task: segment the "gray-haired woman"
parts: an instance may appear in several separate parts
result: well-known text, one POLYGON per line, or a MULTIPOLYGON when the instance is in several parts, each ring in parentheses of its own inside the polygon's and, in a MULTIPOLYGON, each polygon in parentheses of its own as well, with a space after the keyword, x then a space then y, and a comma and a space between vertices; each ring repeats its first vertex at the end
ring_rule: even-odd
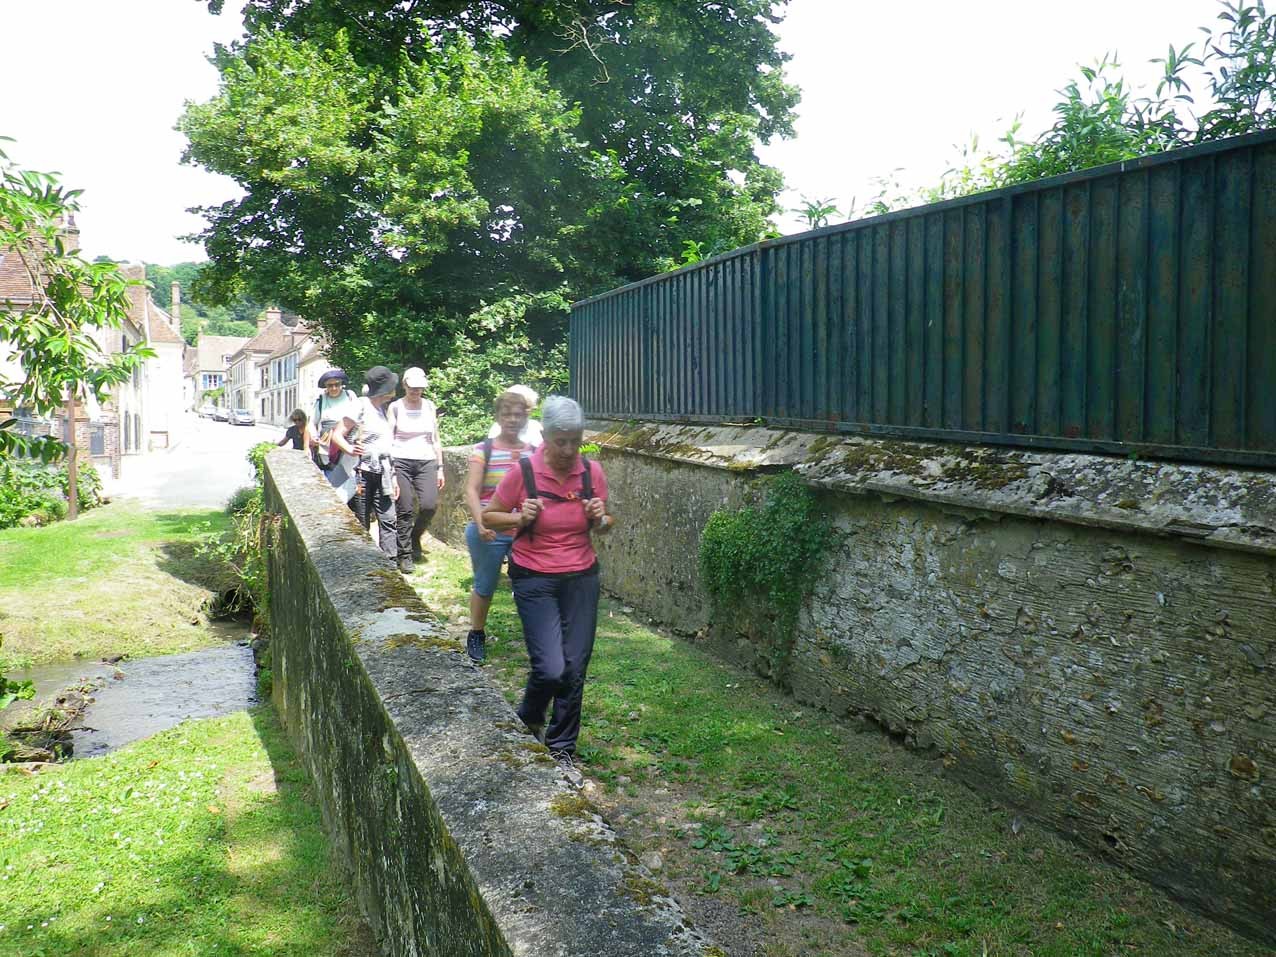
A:
POLYGON ((599 566, 590 533, 607 533, 615 523, 607 513, 607 480, 600 466, 579 454, 584 425, 583 411, 573 399, 552 396, 543 407, 544 444, 529 458, 505 474, 483 514, 484 524, 493 529, 517 529, 509 564, 516 605, 522 623, 531 669, 518 714, 531 731, 544 739, 553 756, 575 784, 581 781, 576 755, 584 682, 595 639, 599 586, 599 566), (552 714, 546 728, 546 710, 552 702, 552 714))

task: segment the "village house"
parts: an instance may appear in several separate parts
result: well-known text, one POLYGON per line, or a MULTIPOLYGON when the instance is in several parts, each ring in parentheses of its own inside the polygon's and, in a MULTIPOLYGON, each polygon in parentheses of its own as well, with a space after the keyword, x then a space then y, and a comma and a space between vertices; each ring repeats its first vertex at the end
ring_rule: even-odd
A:
MULTIPOLYGON (((142 343, 150 345, 157 355, 138 366, 129 379, 114 387, 108 400, 101 404, 91 398, 77 405, 73 432, 64 412, 47 419, 36 418, 22 409, 4 409, 18 417, 20 429, 30 435, 54 434, 69 442, 74 433, 76 447, 104 471, 117 478, 121 473, 122 457, 146 451, 154 444, 167 444, 174 424, 163 410, 181 399, 181 341, 171 317, 156 305, 144 285, 129 289, 129 308, 119 329, 99 329, 94 336, 102 353, 112 356, 142 343)), ((37 295, 21 258, 9 251, 0 251, 0 302, 18 311, 33 305, 37 295)), ((22 371, 16 357, 0 346, 0 363, 7 378, 18 378, 22 371)), ((62 232, 64 246, 73 251, 79 248, 79 230, 70 218, 62 232)), ((121 271, 131 279, 145 280, 145 271, 142 265, 125 265, 121 271)))
MULTIPOLYGON (((145 429, 145 442, 137 442, 134 450, 166 448, 175 443, 184 411, 183 362, 184 342, 180 334, 178 318, 159 308, 144 284, 130 288, 130 318, 135 326, 144 333, 146 343, 156 355, 144 362, 144 394, 140 398, 141 422, 145 429)), ((124 272, 130 278, 145 281, 145 267, 139 264, 124 266, 124 272)))
POLYGON ((222 397, 209 397, 205 394, 227 387, 229 367, 233 356, 250 340, 246 337, 219 336, 200 334, 194 347, 188 347, 185 366, 186 378, 185 394, 190 407, 197 408, 205 404, 227 407, 232 406, 228 389, 222 397))
POLYGON ((258 320, 258 333, 231 356, 228 366, 226 392, 229 408, 250 410, 259 421, 270 422, 269 394, 272 356, 291 345, 292 334, 299 321, 295 316, 285 317, 281 310, 271 307, 258 320))
POLYGON ((284 342, 269 358, 269 375, 265 388, 262 420, 285 428, 293 411, 299 407, 309 416, 311 407, 318 393, 318 377, 328 366, 328 360, 320 344, 300 321, 289 332, 284 342))

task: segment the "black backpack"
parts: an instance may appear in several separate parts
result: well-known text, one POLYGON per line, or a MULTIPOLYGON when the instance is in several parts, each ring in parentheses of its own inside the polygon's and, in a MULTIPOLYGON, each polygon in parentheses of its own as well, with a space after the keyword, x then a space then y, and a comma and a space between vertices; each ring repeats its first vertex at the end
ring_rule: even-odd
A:
MULTIPOLYGON (((524 457, 519 460, 525 492, 527 498, 541 498, 560 502, 570 500, 555 493, 538 491, 530 458, 524 457)), ((591 465, 585 454, 579 456, 584 469, 582 479, 581 500, 588 500, 594 497, 591 465)), ((519 530, 518 535, 525 534, 529 536, 533 534, 532 528, 537 520, 533 519, 530 523, 519 530)), ((595 520, 589 518, 587 527, 592 528, 595 520)))
MULTIPOLYGON (((555 501, 567 501, 555 493, 540 493, 537 488, 533 471, 529 457, 520 457, 519 463, 522 474, 526 497, 531 498, 543 497, 555 501)), ((593 498, 592 470, 588 458, 582 453, 580 459, 584 469, 582 477, 582 499, 587 500, 593 498)), ((487 437, 482 442, 484 458, 483 469, 485 475, 493 452, 493 438, 487 437)), ((519 530, 515 535, 532 534, 532 526, 536 523, 534 518, 533 521, 519 530)), ((587 519, 590 529, 594 524, 594 519, 587 519)))

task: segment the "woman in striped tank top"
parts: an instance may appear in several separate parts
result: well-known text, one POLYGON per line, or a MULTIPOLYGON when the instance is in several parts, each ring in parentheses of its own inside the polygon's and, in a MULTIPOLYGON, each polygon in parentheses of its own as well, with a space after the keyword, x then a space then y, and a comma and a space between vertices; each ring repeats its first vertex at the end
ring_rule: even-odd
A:
POLYGON ((520 458, 530 454, 532 447, 520 441, 519 434, 526 425, 529 411, 526 398, 518 392, 506 391, 496 399, 494 410, 500 430, 498 437, 485 439, 475 445, 469 457, 464 500, 472 518, 464 530, 475 580, 470 597, 471 628, 467 638, 467 652, 474 661, 482 661, 485 656, 485 626, 492 598, 498 582, 502 565, 513 543, 513 533, 498 532, 485 526, 482 513, 500 481, 520 458))

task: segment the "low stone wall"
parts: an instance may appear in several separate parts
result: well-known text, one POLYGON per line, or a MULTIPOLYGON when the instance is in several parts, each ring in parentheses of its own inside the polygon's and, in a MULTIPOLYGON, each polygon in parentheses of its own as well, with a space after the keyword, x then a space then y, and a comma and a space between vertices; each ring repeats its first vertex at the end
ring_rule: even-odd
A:
POLYGON ((327 829, 352 873, 357 898, 386 955, 633 955, 708 955, 720 953, 687 925, 677 905, 639 864, 583 796, 569 787, 543 748, 525 733, 509 706, 369 540, 326 482, 301 453, 280 449, 269 454, 266 472, 274 702, 311 775, 327 829))
MULTIPOLYGON (((1276 475, 1238 470, 737 428, 598 425, 617 529, 600 543, 605 587, 667 627, 702 639, 729 659, 768 674, 775 659, 747 607, 717 617, 698 580, 699 533, 714 510, 758 500, 761 473, 794 467, 816 486, 836 534, 822 575, 813 584, 784 673, 772 676, 805 702, 878 722, 912 746, 938 752, 951 774, 1251 934, 1276 941, 1276 509, 1276 475)), ((453 536, 460 525, 454 499, 440 528, 453 536)), ((461 456, 452 456, 449 479, 460 479, 461 456)))

